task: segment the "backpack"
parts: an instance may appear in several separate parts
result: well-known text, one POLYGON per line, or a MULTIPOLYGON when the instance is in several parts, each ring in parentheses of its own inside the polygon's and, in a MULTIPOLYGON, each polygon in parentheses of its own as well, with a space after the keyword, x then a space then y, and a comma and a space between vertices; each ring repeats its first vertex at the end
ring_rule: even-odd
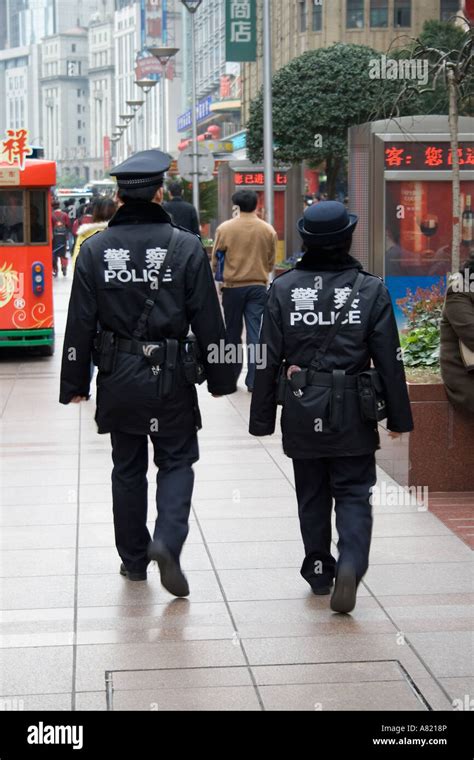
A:
POLYGON ((68 236, 68 230, 62 216, 54 212, 52 217, 53 231, 53 249, 56 250, 66 248, 67 244, 68 236))

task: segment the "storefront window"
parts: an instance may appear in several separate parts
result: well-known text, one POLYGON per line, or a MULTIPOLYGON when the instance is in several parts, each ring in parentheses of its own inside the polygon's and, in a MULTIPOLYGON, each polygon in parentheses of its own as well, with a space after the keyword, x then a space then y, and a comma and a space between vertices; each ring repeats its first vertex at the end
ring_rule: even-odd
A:
POLYGON ((24 243, 24 195, 22 191, 2 189, 0 192, 0 245, 24 243))
POLYGON ((45 191, 30 191, 30 239, 31 243, 47 243, 48 237, 47 231, 48 227, 46 216, 47 202, 46 200, 47 196, 45 191))

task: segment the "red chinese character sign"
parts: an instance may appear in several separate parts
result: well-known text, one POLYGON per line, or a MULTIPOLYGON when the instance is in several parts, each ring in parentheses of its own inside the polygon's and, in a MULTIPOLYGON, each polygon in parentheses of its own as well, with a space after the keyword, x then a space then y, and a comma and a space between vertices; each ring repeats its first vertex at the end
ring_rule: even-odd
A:
POLYGON ((32 155, 33 151, 29 144, 29 132, 25 129, 6 129, 6 139, 2 141, 2 149, 0 156, 6 156, 5 161, 12 165, 18 165, 22 172, 25 168, 25 161, 27 157, 32 155))
MULTIPOLYGON (((452 151, 448 142, 439 143, 399 142, 399 143, 386 143, 384 154, 386 170, 452 170, 452 151)), ((458 149, 459 162, 461 170, 474 170, 474 142, 472 143, 462 143, 458 149)))

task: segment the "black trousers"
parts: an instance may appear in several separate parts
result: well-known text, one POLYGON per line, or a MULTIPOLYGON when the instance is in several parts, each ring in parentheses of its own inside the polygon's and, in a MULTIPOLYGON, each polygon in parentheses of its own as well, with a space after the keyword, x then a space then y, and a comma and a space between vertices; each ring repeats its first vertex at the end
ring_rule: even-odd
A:
POLYGON ((333 498, 335 502, 336 525, 339 538, 338 543, 339 562, 353 563, 359 583, 368 568, 368 564, 372 529, 372 509, 370 501, 370 490, 376 481, 375 454, 366 454, 361 456, 312 459, 293 459, 300 526, 306 555, 300 573, 311 586, 325 586, 333 580, 336 572, 336 561, 331 552, 331 518, 333 498))
MULTIPOLYGON (((113 462, 112 481, 113 510, 116 548, 127 570, 137 573, 145 570, 148 564, 147 548, 151 538, 147 526, 147 502, 148 436, 116 432, 111 433, 113 462)), ((193 463, 199 460, 198 436, 194 433, 172 438, 162 438, 150 435, 154 450, 154 461, 158 469, 156 484, 156 494, 157 516, 153 538, 162 540, 178 561, 189 530, 188 524, 194 480, 193 463)))

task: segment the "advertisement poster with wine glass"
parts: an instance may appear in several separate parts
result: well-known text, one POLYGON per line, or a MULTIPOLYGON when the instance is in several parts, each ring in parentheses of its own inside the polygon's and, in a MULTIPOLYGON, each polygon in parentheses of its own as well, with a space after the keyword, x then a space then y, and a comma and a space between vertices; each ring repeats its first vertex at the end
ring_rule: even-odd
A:
MULTIPOLYGON (((386 181, 385 248, 385 281, 392 297, 398 326, 403 331, 405 320, 399 301, 406 298, 409 291, 413 294, 418 288, 428 290, 432 288, 445 292, 447 275, 452 272, 451 256, 452 238, 452 183, 448 181, 386 181)), ((461 266, 474 252, 474 181, 461 181, 461 231, 460 260, 461 266)))

